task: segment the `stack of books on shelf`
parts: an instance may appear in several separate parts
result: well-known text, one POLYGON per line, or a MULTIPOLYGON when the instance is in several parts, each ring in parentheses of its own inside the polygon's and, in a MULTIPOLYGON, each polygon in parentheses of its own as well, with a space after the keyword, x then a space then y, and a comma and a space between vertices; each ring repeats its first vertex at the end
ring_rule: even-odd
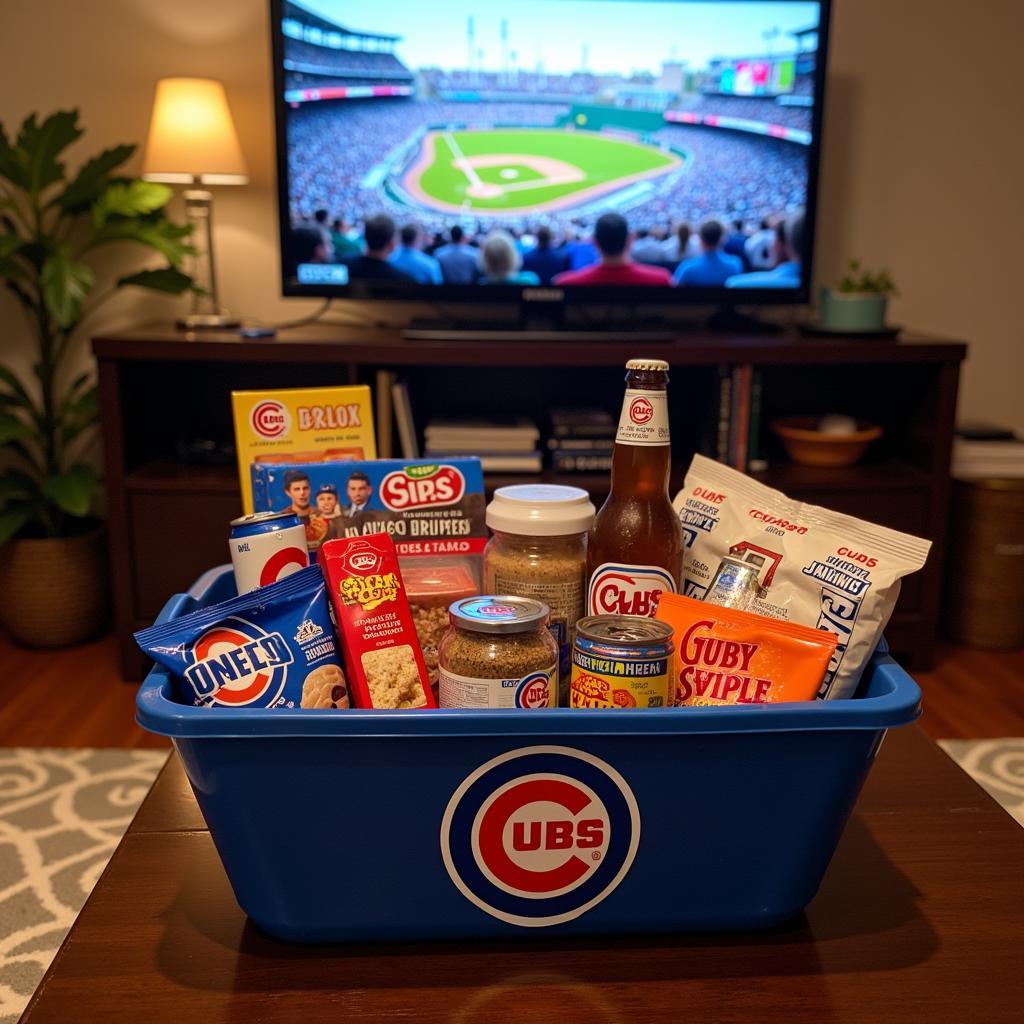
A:
POLYGON ((551 470, 562 473, 593 473, 610 471, 617 424, 611 415, 605 410, 589 408, 577 409, 551 409, 552 429, 548 442, 551 470))
POLYGON ((972 480, 984 479, 1011 479, 1024 477, 1024 441, 1019 440, 1011 435, 999 440, 977 439, 955 437, 953 445, 951 475, 959 479, 972 480))
POLYGON ((760 372, 748 363, 732 367, 721 367, 719 373, 719 406, 717 440, 715 455, 716 460, 743 472, 760 470, 766 468, 761 447, 761 430, 762 385, 760 372))
POLYGON ((484 472, 515 473, 537 473, 542 469, 542 457, 538 446, 540 435, 537 426, 527 419, 495 417, 487 420, 431 420, 425 430, 425 458, 445 458, 478 456, 484 472))

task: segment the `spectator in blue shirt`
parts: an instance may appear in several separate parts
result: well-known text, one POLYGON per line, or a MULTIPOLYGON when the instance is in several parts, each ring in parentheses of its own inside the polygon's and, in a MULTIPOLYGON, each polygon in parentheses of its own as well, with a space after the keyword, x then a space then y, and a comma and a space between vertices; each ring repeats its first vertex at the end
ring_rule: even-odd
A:
POLYGON ((451 228, 450 234, 451 242, 437 250, 434 255, 441 267, 444 283, 450 285, 474 284, 479 277, 478 256, 476 251, 465 242, 463 229, 458 224, 451 228))
POLYGON ((535 273, 542 285, 549 285, 555 275, 569 269, 569 263, 565 252, 560 248, 552 248, 552 233, 550 227, 543 226, 538 229, 536 247, 526 253, 523 259, 524 270, 535 273))
POLYGON ((442 271, 438 260, 421 252, 422 236, 419 226, 415 224, 407 224, 400 231, 400 247, 390 256, 390 262, 396 267, 420 284, 439 285, 443 283, 442 271))
POLYGON ((776 250, 780 261, 774 269, 741 274, 730 278, 726 281, 726 288, 781 288, 790 289, 799 287, 801 280, 801 271, 805 240, 804 235, 804 213, 797 213, 776 225, 776 250))
POLYGON ((745 250, 747 237, 743 230, 743 220, 735 219, 732 223, 732 231, 728 234, 722 247, 724 253, 739 258, 745 269, 747 269, 745 250))
POLYGON ((703 252, 701 256, 684 261, 676 270, 672 280, 675 285, 686 287, 720 287, 732 276, 742 274, 743 262, 736 257, 725 254, 720 251, 725 229, 718 220, 709 220, 701 226, 699 234, 703 252))
POLYGON ((588 237, 580 230, 574 239, 567 244, 565 248, 570 270, 579 270, 598 263, 600 256, 592 239, 588 237))

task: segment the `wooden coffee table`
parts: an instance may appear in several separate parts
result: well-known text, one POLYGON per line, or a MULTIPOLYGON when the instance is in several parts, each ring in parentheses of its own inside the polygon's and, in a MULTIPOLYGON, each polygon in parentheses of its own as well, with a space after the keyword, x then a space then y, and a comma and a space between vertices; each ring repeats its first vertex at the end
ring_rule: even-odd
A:
MULTIPOLYGON (((657 1022, 766 1022, 1020 1022, 1024 999, 1020 959, 1024 934, 1024 831, 915 727, 891 731, 818 895, 803 915, 784 928, 757 934, 386 945, 288 946, 252 927, 238 908, 179 763, 173 757, 142 807, 22 1018, 30 1024, 107 1021, 186 1024, 348 1021, 450 1022, 454 1024, 657 1022)), ((346 884, 342 867, 325 885, 346 884)))

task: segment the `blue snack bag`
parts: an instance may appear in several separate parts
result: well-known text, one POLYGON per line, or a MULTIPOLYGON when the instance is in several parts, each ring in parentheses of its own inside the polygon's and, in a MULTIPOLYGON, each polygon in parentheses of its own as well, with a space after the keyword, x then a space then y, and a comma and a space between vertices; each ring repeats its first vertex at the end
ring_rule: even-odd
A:
POLYGON ((134 638, 144 652, 173 673, 177 701, 189 705, 225 707, 348 708, 349 696, 334 630, 321 568, 314 564, 273 584, 136 633, 134 638))

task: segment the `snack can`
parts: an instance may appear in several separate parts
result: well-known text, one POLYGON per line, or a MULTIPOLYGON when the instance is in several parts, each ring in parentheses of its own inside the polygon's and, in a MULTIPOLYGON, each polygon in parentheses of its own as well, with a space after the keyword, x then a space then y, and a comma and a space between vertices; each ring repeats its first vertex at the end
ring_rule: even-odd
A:
POLYGON ((666 623, 641 616, 623 615, 598 615, 583 618, 577 623, 570 686, 570 706, 576 708, 655 708, 669 706, 672 701, 670 665, 674 648, 672 627, 666 623))
POLYGON ((297 515, 289 510, 246 515, 231 521, 229 544, 238 595, 272 584, 309 565, 305 528, 297 515))

